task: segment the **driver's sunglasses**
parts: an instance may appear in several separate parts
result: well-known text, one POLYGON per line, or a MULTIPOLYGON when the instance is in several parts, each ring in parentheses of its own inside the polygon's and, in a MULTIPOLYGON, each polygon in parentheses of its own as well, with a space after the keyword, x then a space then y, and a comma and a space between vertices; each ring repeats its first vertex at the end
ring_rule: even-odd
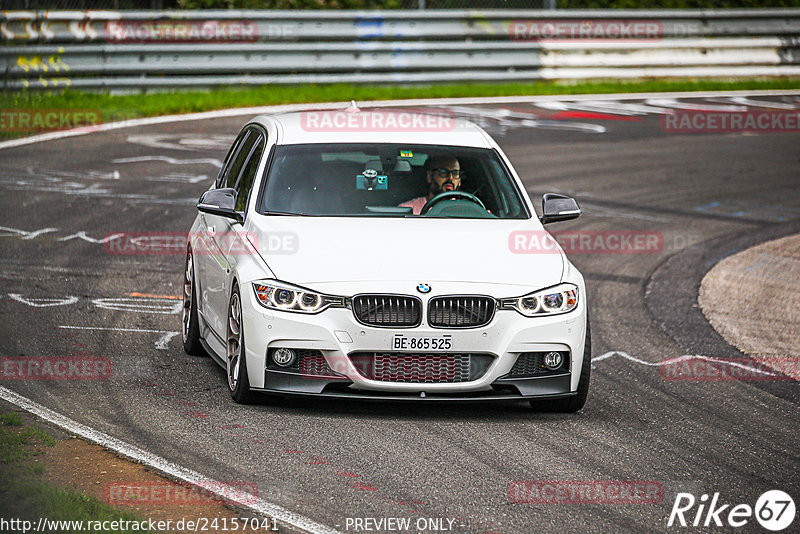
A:
POLYGON ((439 177, 444 178, 451 176, 455 179, 460 179, 461 175, 460 169, 452 169, 452 170, 444 168, 436 168, 431 171, 437 173, 439 177))

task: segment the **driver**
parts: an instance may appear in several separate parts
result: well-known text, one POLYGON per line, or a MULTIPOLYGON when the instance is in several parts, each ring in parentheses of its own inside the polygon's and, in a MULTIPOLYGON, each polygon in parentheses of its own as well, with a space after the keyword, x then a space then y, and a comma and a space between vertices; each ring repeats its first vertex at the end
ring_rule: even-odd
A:
POLYGON ((451 156, 438 156, 430 159, 426 164, 427 169, 426 178, 429 185, 429 190, 428 195, 415 198, 399 204, 399 207, 411 207, 413 215, 419 215, 422 209, 428 201, 438 194, 450 191, 455 191, 460 189, 462 176, 458 159, 451 156))

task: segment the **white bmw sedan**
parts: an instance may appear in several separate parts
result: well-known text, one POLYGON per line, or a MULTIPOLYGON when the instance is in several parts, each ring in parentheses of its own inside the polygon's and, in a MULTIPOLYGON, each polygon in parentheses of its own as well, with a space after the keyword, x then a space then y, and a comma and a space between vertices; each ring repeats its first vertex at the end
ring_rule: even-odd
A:
POLYGON ((232 399, 246 403, 255 392, 347 398, 431 401, 508 400, 527 399, 535 409, 568 412, 580 410, 586 402, 590 373, 590 335, 584 279, 542 225, 574 218, 581 213, 572 197, 545 194, 539 218, 522 184, 500 147, 477 125, 447 116, 353 108, 342 111, 312 111, 254 118, 239 133, 213 186, 202 195, 188 242, 184 282, 183 343, 188 354, 209 353, 225 370, 232 399))

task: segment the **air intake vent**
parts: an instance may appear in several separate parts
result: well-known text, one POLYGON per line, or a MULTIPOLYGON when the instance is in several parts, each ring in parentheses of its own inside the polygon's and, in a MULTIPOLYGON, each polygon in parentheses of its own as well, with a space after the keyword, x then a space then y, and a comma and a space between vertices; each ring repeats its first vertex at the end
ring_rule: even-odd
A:
POLYGON ((388 352, 361 352, 351 354, 350 358, 357 370, 368 379, 385 382, 418 383, 449 383, 466 382, 478 379, 484 375, 494 358, 487 354, 451 353, 410 353, 388 352))
POLYGON ((563 362, 559 369, 553 370, 549 370, 544 364, 544 356, 548 352, 524 352, 519 355, 510 372, 502 378, 524 378, 562 372, 569 370, 569 352, 562 352, 563 362))
POLYGON ((357 320, 366 325, 384 327, 413 327, 419 325, 421 321, 421 301, 415 297, 399 295, 359 295, 353 298, 353 311, 357 320))
POLYGON ((496 300, 490 297, 480 296, 443 296, 431 298, 428 305, 428 322, 432 327, 449 328, 464 328, 479 327, 487 324, 492 320, 495 310, 496 300))
POLYGON ((317 376, 334 377, 343 375, 332 370, 325 359, 321 351, 317 350, 301 349, 291 349, 295 352, 296 357, 292 364, 287 367, 278 366, 272 360, 271 354, 274 350, 272 348, 267 364, 267 368, 284 372, 295 373, 307 376, 317 376))

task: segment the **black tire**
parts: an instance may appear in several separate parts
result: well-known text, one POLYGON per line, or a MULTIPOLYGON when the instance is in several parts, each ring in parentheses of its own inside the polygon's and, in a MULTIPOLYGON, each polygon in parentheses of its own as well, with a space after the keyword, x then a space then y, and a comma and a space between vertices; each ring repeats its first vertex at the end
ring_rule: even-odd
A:
POLYGON ((206 354, 200 340, 200 333, 197 310, 196 291, 193 258, 191 250, 187 251, 184 273, 184 281, 182 327, 182 337, 184 350, 187 354, 200 356, 206 354))
POLYGON ((566 413, 574 413, 580 411, 585 405, 589 388, 591 368, 591 336, 589 319, 587 315, 585 347, 584 346, 583 362, 576 395, 560 399, 550 400, 536 400, 530 401, 531 407, 534 411, 541 412, 566 413))
POLYGON ((227 314, 226 341, 226 373, 229 390, 232 399, 238 404, 246 404, 252 401, 253 395, 250 388, 247 370, 244 331, 241 310, 241 304, 238 286, 234 285, 232 291, 227 314))

